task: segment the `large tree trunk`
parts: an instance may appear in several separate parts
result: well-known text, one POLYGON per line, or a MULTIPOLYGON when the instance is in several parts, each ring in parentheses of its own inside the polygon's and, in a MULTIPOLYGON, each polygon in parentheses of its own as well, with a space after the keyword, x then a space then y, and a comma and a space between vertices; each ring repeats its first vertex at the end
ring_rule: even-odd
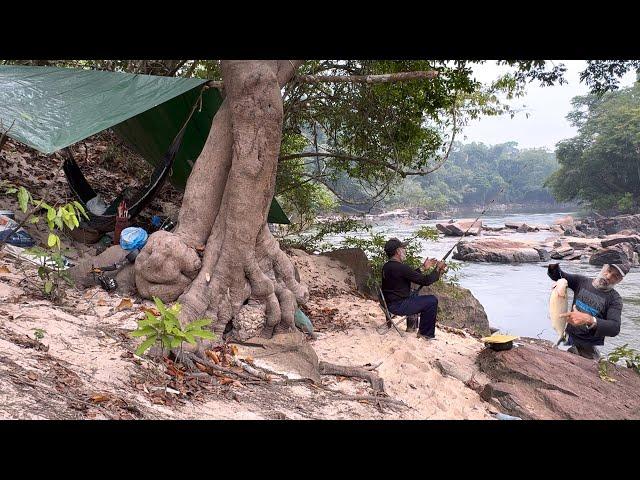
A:
POLYGON ((206 144, 188 180, 176 230, 172 233, 161 231, 151 235, 135 264, 137 289, 145 297, 157 296, 164 301, 178 300, 182 305, 182 321, 190 321, 204 316, 214 319, 215 329, 221 332, 229 321, 248 315, 260 317, 264 326, 263 335, 269 337, 276 331, 287 331, 295 328, 293 318, 297 303, 304 303, 308 296, 307 288, 296 281, 293 266, 267 228, 266 219, 274 192, 277 163, 280 147, 283 111, 280 88, 290 80, 301 62, 283 61, 223 61, 221 65, 226 96, 214 119, 206 144), (203 247, 205 252, 201 260, 197 250, 203 247))

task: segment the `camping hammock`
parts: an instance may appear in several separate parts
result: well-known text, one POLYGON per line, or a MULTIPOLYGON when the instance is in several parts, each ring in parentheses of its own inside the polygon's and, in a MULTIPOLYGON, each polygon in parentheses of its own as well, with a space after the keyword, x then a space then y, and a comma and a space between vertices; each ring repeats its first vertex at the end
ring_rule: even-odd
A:
MULTIPOLYGON (((89 219, 82 222, 81 228, 87 228, 102 232, 109 232, 115 228, 117 208, 125 197, 125 191, 119 194, 108 206, 92 202, 100 198, 87 181, 72 154, 71 149, 65 148, 66 158, 62 166, 71 190, 83 205, 89 219)), ((183 141, 185 130, 196 108, 201 101, 205 86, 199 96, 183 126, 175 137, 161 162, 157 164, 146 187, 132 198, 127 199, 126 204, 130 218, 135 218, 153 199, 171 172, 174 161, 183 141)))
MULTIPOLYGON (((13 125, 7 136, 47 154, 58 151, 109 128, 132 145, 145 160, 155 167, 147 186, 127 201, 130 215, 134 216, 150 203, 167 179, 178 188, 183 189, 193 166, 206 142, 215 114, 223 101, 218 89, 205 87, 205 79, 165 77, 114 72, 47 67, 0 65, 0 120, 4 126, 13 125)), ((113 229, 116 209, 121 199, 125 196, 123 191, 110 205, 95 206, 97 194, 82 174, 80 167, 68 150, 63 167, 73 193, 86 208, 91 219, 84 226, 103 232, 113 229)), ((269 223, 290 223, 274 197, 267 219, 269 223)))

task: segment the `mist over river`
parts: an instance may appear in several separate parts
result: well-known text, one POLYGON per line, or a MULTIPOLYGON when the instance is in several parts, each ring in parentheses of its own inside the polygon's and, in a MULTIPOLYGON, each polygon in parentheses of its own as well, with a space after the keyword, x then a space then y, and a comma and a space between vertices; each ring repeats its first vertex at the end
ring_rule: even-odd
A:
MULTIPOLYGON (((499 328, 501 332, 556 341, 558 336, 551 327, 548 312, 548 303, 553 281, 547 276, 546 269, 547 262, 520 264, 507 264, 460 262, 463 267, 457 272, 460 285, 470 290, 483 306, 486 312, 491 326, 499 328)), ((624 300, 621 332, 617 337, 606 338, 604 347, 599 348, 604 355, 617 346, 627 343, 634 348, 640 350, 640 269, 634 268, 616 288, 624 300)), ((573 212, 557 212, 553 213, 526 213, 487 215, 482 217, 484 224, 490 226, 504 226, 505 222, 523 222, 529 224, 552 224, 555 220, 567 215, 579 216, 573 212)), ((448 218, 428 221, 404 219, 387 220, 373 224, 373 231, 389 237, 407 238, 423 225, 433 226, 437 223, 449 222, 448 218)), ((437 242, 421 240, 422 256, 441 258, 460 238, 441 236, 437 242)), ((577 261, 560 261, 563 271, 594 277, 601 268, 577 261)), ((543 240, 559 236, 556 232, 540 231, 529 233, 511 233, 497 238, 517 240, 543 240)), ((331 244, 339 244, 344 234, 326 238, 331 244)), ((354 232, 350 236, 366 236, 366 233, 354 232)))

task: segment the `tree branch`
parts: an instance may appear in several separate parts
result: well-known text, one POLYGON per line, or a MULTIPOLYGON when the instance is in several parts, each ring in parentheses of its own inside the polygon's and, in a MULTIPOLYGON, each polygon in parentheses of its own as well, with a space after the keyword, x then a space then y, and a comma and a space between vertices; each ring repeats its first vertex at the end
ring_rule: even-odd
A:
POLYGON ((423 79, 433 79, 439 75, 438 71, 433 70, 429 71, 397 72, 397 73, 374 75, 352 75, 348 76, 338 75, 298 75, 293 79, 301 83, 319 83, 323 82, 334 83, 362 83, 366 84, 389 83, 423 79))
POLYGON ((353 161, 367 163, 384 167, 394 171, 404 176, 417 175, 424 175, 430 173, 441 167, 443 162, 432 169, 416 171, 406 171, 388 162, 368 158, 334 153, 322 152, 302 152, 300 153, 287 155, 280 157, 279 161, 285 161, 298 158, 313 157, 327 157, 334 158, 341 160, 353 161))
MULTIPOLYGON (((431 71, 397 72, 397 73, 374 75, 352 75, 348 76, 338 75, 298 75, 293 78, 293 82, 313 84, 314 83, 358 83, 369 84, 392 83, 415 80, 426 79, 433 79, 439 75, 439 71, 431 71)), ((223 88, 223 81, 210 81, 206 84, 213 88, 223 88)))
POLYGON ((189 60, 180 60, 178 64, 172 69, 170 70, 169 75, 170 76, 175 76, 179 69, 183 67, 188 61, 189 60))

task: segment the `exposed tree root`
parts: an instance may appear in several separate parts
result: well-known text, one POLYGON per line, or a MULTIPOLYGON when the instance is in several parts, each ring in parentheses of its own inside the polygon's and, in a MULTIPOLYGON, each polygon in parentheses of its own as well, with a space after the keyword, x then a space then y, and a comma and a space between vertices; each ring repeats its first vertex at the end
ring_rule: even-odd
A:
POLYGON ((319 363, 319 370, 321 375, 330 375, 360 378, 367 380, 371 385, 375 393, 385 393, 383 379, 378 376, 375 372, 358 367, 344 366, 334 364, 321 361, 319 363))

